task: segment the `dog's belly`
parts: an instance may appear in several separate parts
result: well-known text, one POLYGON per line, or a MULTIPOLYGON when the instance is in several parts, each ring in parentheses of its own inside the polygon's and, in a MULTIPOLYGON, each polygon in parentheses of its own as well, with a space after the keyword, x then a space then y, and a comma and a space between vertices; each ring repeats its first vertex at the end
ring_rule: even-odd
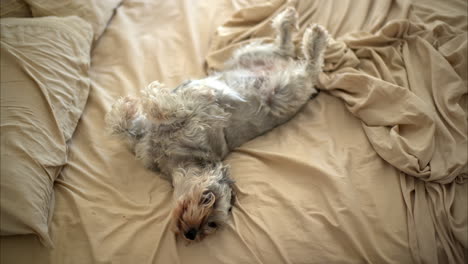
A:
MULTIPOLYGON (((262 60, 258 60, 254 60, 249 63, 214 75, 203 79, 190 82, 190 89, 211 89, 216 96, 216 102, 231 114, 228 125, 224 130, 224 136, 226 144, 230 150, 262 134, 280 124, 285 122, 288 118, 280 118, 277 116, 272 116, 269 109, 275 96, 275 92, 277 88, 288 84, 291 73, 301 66, 293 60, 277 59, 272 59, 262 60)), ((228 153, 224 149, 222 156, 228 153)))
POLYGON ((278 86, 287 85, 289 79, 282 73, 288 71, 294 71, 298 64, 290 62, 284 62, 277 65, 266 64, 256 65, 250 67, 233 70, 223 73, 223 78, 229 88, 234 90, 244 100, 236 102, 221 102, 230 106, 225 109, 232 114, 227 126, 224 130, 227 143, 231 150, 252 139, 268 131, 287 120, 287 118, 282 119, 271 115, 270 110, 271 103, 275 96, 275 91, 278 86))

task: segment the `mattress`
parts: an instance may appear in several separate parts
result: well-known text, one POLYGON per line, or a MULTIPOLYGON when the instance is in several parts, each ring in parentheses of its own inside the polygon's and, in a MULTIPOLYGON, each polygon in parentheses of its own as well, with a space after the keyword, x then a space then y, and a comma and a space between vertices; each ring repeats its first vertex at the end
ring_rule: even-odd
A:
POLYGON ((466 169, 467 36, 466 1, 445 1, 293 1, 267 0, 151 1, 122 1, 91 53, 91 88, 86 106, 68 147, 68 161, 55 182, 55 205, 49 231, 54 248, 45 248, 34 235, 1 237, 1 263, 464 263, 468 258, 468 212, 468 187, 466 169), (106 132, 104 117, 116 99, 125 95, 136 95, 152 81, 157 80, 173 88, 187 79, 201 78, 211 70, 219 70, 235 48, 255 40, 272 41, 271 19, 288 5, 294 5, 299 13, 299 31, 296 42, 308 26, 316 22, 325 26, 333 37, 326 53, 324 71, 319 81, 320 94, 312 100, 290 121, 235 149, 225 161, 231 168, 238 198, 227 226, 200 242, 188 245, 173 235, 171 228, 172 188, 170 183, 144 167, 125 146, 106 132))

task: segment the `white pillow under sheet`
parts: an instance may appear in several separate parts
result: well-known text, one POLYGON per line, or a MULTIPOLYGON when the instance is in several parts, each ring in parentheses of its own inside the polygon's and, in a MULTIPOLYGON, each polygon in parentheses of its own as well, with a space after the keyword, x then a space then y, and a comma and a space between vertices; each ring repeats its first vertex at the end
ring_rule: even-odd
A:
POLYGON ((103 33, 108 23, 112 17, 114 11, 123 0, 24 0, 29 4, 33 17, 54 16, 64 17, 69 16, 79 16, 91 24, 94 32, 94 40, 97 40, 103 33))
POLYGON ((93 34, 90 24, 78 17, 46 17, 42 18, 0 18, 1 36, 0 44, 1 78, 0 84, 1 98, 0 104, 1 108, 0 131, 1 145, 0 204, 1 208, 0 234, 5 235, 36 234, 47 247, 52 245, 48 230, 48 226, 53 212, 53 184, 61 169, 67 163, 67 148, 66 141, 71 138, 85 105, 90 87, 88 72, 90 61, 90 50, 93 34))

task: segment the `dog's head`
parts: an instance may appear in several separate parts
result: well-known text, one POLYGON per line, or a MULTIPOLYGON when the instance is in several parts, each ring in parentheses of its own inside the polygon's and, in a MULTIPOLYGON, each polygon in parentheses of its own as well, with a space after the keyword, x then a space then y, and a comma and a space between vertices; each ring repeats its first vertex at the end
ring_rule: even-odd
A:
POLYGON ((189 241, 199 241, 225 224, 228 219, 234 200, 232 187, 233 181, 229 178, 227 166, 217 165, 210 168, 180 170, 184 175, 179 175, 179 182, 175 183, 176 199, 176 203, 173 212, 174 232, 189 241))

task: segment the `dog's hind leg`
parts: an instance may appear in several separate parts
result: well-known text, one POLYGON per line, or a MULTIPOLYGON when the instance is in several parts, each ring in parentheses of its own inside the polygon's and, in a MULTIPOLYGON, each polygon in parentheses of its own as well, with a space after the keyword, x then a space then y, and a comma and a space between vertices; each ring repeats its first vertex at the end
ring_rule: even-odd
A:
POLYGON ((326 49, 328 42, 328 33, 326 29, 319 25, 315 24, 307 29, 303 36, 302 45, 302 50, 306 60, 306 73, 314 79, 314 82, 322 70, 324 59, 324 53, 326 49))
POLYGON ((292 39, 292 35, 297 29, 297 12, 293 7, 289 7, 284 11, 282 12, 273 19, 272 26, 276 33, 275 42, 271 44, 263 44, 259 42, 253 42, 236 50, 233 55, 231 60, 226 63, 225 68, 226 69, 234 68, 240 65, 240 66, 250 68, 257 68, 266 67, 269 61, 271 64, 271 59, 275 57, 288 58, 295 57, 295 48, 292 39))
POLYGON ((272 27, 276 30, 276 35, 275 44, 282 56, 287 56, 294 57, 295 53, 295 49, 294 45, 292 41, 292 36, 294 32, 298 29, 297 21, 298 15, 296 11, 293 7, 288 7, 282 12, 274 18, 272 22, 272 27))
POLYGON ((306 59, 304 63, 300 63, 295 68, 286 70, 279 75, 275 86, 272 90, 268 90, 264 99, 264 104, 268 107, 271 114, 280 120, 288 118, 297 111, 314 95, 318 93, 314 86, 322 69, 324 53, 328 42, 328 33, 322 26, 314 25, 305 32, 302 43, 304 55, 306 59))

